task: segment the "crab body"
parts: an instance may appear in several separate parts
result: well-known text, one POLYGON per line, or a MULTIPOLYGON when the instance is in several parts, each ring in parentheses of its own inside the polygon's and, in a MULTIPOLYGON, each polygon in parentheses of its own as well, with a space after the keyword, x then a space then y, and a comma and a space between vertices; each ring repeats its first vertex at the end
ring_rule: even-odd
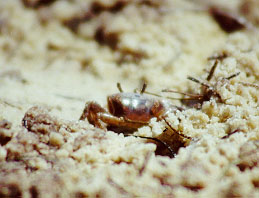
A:
POLYGON ((83 120, 87 119, 89 123, 93 124, 96 127, 104 129, 106 128, 117 132, 121 132, 123 131, 127 132, 136 130, 140 127, 148 124, 151 118, 156 117, 159 121, 171 111, 178 109, 168 101, 155 96, 151 96, 146 94, 140 93, 126 93, 122 92, 111 95, 107 97, 107 110, 95 102, 93 101, 87 102, 84 110, 79 120, 83 120))

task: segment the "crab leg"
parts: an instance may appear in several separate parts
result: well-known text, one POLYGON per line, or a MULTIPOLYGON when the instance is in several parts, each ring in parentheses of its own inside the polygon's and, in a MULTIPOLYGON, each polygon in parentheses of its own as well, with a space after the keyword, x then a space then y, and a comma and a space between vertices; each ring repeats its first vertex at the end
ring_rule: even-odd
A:
POLYGON ((136 122, 126 120, 122 117, 117 117, 107 113, 98 113, 98 118, 105 123, 108 123, 108 125, 119 127, 122 127, 136 129, 148 123, 136 122))

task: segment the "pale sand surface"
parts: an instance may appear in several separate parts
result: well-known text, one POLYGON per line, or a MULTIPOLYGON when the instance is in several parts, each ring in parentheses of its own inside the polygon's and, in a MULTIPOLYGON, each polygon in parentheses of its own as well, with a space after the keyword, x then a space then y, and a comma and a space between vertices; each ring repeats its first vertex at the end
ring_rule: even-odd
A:
MULTIPOLYGON (((217 1, 220 5, 236 13, 242 13, 252 27, 231 33, 225 33, 206 10, 212 1, 136 1, 85 1, 81 0, 69 1, 55 1, 46 6, 34 7, 22 3, 34 1, 2 0, 0 4, 0 165, 0 196, 8 195, 28 197, 85 197, 89 196, 114 197, 132 197, 136 196, 157 197, 259 197, 259 191, 259 106, 259 36, 258 32, 259 18, 258 4, 256 0, 232 1, 217 1), (147 91, 164 95, 162 89, 168 88, 184 92, 201 93, 201 86, 187 79, 188 75, 205 80, 214 61, 207 58, 223 52, 228 56, 220 61, 210 82, 222 99, 221 104, 215 98, 203 103, 201 109, 189 108, 169 114, 167 119, 174 128, 192 139, 186 147, 182 147, 175 158, 155 155, 156 145, 145 140, 95 128, 86 121, 78 121, 87 101, 95 100, 105 107, 107 95, 117 93, 116 83, 120 82, 124 91, 131 92, 136 88, 140 88, 144 81, 148 83, 147 91), (71 28, 71 18, 82 20, 78 25, 71 28), (229 80, 223 78, 239 72, 238 76, 229 80), (225 139, 221 138, 235 130, 239 131, 225 139), (22 124, 24 116, 27 121, 27 129, 22 124), (244 8, 250 11, 245 14, 244 8)), ((166 127, 165 122, 152 119, 148 125, 139 129, 134 135, 157 137, 166 127)), ((169 93, 165 96, 180 97, 182 95, 169 93)), ((179 100, 173 100, 173 104, 183 106, 179 100)))

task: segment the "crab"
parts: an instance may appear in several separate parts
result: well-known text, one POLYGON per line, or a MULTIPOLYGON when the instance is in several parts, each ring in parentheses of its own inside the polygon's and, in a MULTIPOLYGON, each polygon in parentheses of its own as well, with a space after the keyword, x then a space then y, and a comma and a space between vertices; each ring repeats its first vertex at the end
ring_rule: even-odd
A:
POLYGON ((139 128, 148 124, 151 119, 155 117, 159 120, 164 119, 170 112, 174 112, 177 110, 181 110, 181 107, 174 106, 170 101, 164 98, 159 97, 144 93, 148 84, 144 83, 142 89, 138 93, 136 89, 135 92, 123 92, 120 83, 117 83, 117 88, 119 89, 119 93, 114 94, 107 96, 107 104, 108 108, 107 110, 94 101, 87 102, 85 106, 84 110, 79 120, 88 120, 88 122, 98 128, 111 130, 117 132, 130 133, 135 131, 139 128))
POLYGON ((169 113, 173 113, 178 110, 182 111, 183 108, 173 105, 171 101, 156 94, 145 92, 147 86, 145 82, 142 88, 138 93, 137 91, 125 93, 122 89, 120 83, 117 83, 117 88, 119 89, 119 93, 114 94, 107 96, 107 110, 94 101, 87 102, 80 118, 80 120, 88 120, 88 122, 98 128, 113 131, 118 133, 122 133, 126 136, 134 136, 134 137, 147 139, 147 141, 157 145, 156 154, 165 156, 174 157, 179 149, 181 147, 186 145, 184 139, 190 139, 172 128, 166 119, 169 113), (157 121, 164 120, 167 125, 162 134, 156 137, 150 137, 138 136, 132 135, 134 131, 141 127, 149 124, 149 121, 153 118, 157 118, 157 121))

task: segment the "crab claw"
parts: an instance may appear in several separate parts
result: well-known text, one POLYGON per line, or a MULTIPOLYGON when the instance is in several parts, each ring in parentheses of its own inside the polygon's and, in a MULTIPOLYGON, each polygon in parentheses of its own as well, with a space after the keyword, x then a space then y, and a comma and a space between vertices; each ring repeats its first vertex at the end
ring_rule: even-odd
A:
POLYGON ((103 113, 107 111, 97 103, 92 101, 86 103, 84 110, 81 116, 80 115, 80 120, 85 120, 87 119, 89 123, 94 125, 95 127, 102 128, 102 129, 106 128, 105 124, 100 120, 99 115, 101 113, 103 113))

